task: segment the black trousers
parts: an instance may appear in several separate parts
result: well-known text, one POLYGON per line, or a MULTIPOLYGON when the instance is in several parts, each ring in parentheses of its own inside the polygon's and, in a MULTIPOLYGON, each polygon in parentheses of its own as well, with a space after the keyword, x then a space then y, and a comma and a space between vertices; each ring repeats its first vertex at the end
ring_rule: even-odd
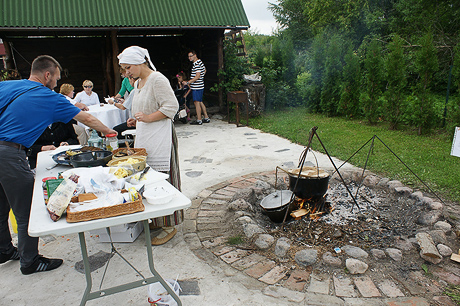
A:
POLYGON ((135 127, 129 127, 127 126, 127 122, 124 122, 114 127, 113 129, 118 133, 117 137, 118 139, 122 139, 125 137, 121 135, 123 131, 127 130, 136 129, 135 127))
POLYGON ((34 181, 34 176, 29 167, 25 151, 4 145, 0 145, 0 253, 10 253, 13 249, 12 239, 8 224, 9 214, 10 209, 12 209, 16 219, 18 228, 18 249, 20 256, 20 261, 21 267, 28 267, 38 258, 38 247, 39 237, 30 237, 28 234, 28 226, 31 207, 34 181))

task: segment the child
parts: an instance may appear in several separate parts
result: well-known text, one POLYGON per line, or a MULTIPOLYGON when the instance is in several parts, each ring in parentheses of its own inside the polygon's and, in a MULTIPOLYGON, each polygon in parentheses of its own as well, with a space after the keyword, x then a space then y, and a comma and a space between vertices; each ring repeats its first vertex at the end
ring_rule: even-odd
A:
POLYGON ((184 105, 185 108, 187 113, 187 121, 190 121, 190 106, 191 94, 191 90, 187 84, 183 86, 183 81, 188 81, 188 79, 186 75, 183 71, 180 71, 176 76, 178 82, 176 88, 175 93, 177 98, 180 105, 184 105))

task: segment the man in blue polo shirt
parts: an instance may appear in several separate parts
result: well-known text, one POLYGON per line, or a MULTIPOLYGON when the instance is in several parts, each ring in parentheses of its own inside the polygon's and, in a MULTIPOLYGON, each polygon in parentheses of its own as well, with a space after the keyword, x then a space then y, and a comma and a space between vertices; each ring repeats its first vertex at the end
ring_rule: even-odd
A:
POLYGON ((52 91, 57 85, 62 69, 59 63, 51 56, 43 55, 36 58, 32 64, 29 80, 6 81, 0 82, 0 263, 20 259, 21 272, 26 275, 37 272, 53 270, 62 264, 62 259, 49 259, 38 254, 38 244, 39 238, 28 236, 28 225, 32 199, 34 176, 29 167, 26 157, 26 151, 41 135, 47 126, 55 122, 69 122, 72 118, 105 134, 117 133, 101 123, 98 119, 74 106, 62 95, 52 91), (8 224, 9 213, 10 207, 13 211, 18 225, 18 248, 13 246, 8 224))

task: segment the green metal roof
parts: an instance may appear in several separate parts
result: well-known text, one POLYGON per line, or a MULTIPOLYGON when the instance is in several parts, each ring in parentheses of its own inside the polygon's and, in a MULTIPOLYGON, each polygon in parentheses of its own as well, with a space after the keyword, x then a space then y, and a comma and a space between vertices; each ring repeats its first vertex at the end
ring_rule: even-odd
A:
POLYGON ((158 27, 248 27, 249 23, 240 0, 0 0, 0 28, 16 29, 25 28, 97 28, 118 27, 123 28, 158 27))

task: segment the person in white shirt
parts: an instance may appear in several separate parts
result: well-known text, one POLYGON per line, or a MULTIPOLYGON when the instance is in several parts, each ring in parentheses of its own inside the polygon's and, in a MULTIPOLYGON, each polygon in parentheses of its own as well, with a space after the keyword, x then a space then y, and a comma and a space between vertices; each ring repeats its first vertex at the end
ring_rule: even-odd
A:
POLYGON ((98 95, 94 92, 92 91, 93 85, 93 83, 89 80, 85 80, 83 83, 83 88, 84 90, 78 93, 75 97, 75 102, 79 102, 85 104, 86 106, 95 105, 99 104, 100 103, 98 95))
MULTIPOLYGON (((60 89, 60 93, 65 96, 68 101, 72 104, 79 108, 83 111, 87 111, 89 110, 87 106, 83 103, 77 102, 73 99, 72 99, 74 95, 74 86, 66 83, 61 85, 60 89)), ((87 144, 88 136, 85 129, 77 124, 76 120, 74 123, 73 121, 73 126, 76 134, 77 134, 80 145, 85 145, 87 144)))

